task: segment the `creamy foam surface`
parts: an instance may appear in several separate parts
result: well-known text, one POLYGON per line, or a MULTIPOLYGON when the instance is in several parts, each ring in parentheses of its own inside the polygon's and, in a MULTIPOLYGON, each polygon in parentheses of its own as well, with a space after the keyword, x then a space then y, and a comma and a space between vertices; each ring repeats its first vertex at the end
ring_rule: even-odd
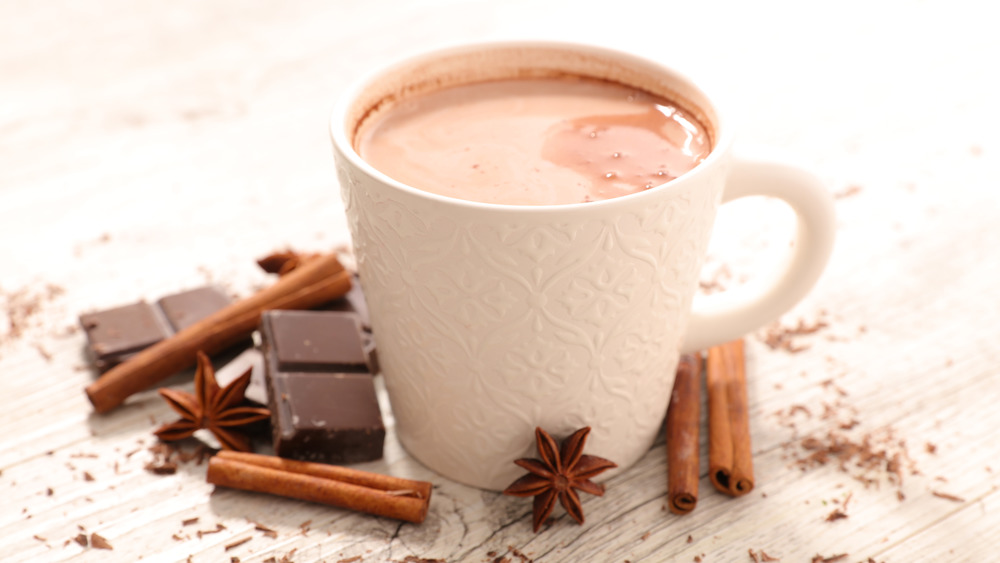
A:
POLYGON ((694 168, 711 150, 709 135, 696 119, 671 102, 619 84, 587 79, 502 79, 448 88, 405 99, 364 128, 357 142, 358 152, 367 162, 390 177, 415 188, 455 198, 490 203, 526 205, 566 204, 603 200, 656 187, 694 168))

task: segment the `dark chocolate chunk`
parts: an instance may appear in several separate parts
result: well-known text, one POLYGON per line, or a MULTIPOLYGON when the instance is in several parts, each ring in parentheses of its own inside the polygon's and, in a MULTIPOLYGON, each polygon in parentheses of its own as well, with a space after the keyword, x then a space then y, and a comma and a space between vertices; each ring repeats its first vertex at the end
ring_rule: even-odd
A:
POLYGON ((331 312, 267 311, 261 317, 261 334, 275 451, 279 456, 327 463, 353 463, 378 459, 382 454, 385 432, 372 378, 368 373, 358 373, 365 367, 366 357, 358 317, 353 313, 331 312), (344 367, 352 369, 354 373, 344 373, 344 367))
POLYGON ((169 336, 172 332, 166 320, 158 309, 144 301, 137 303, 97 312, 80 315, 80 323, 86 333, 92 358, 95 365, 102 372, 125 360, 129 357, 169 336))
POLYGON ((161 298, 157 303, 172 326, 175 332, 179 332, 231 304, 231 298, 219 288, 214 286, 207 286, 161 298))
POLYGON ((271 404, 274 447, 278 456, 311 461, 349 464, 382 458, 385 433, 372 378, 366 374, 314 373, 278 373, 270 379, 273 399, 271 404))
POLYGON ((271 311, 267 316, 268 331, 265 335, 269 336, 278 369, 282 371, 360 373, 369 373, 366 353, 358 316, 351 313, 312 311, 271 311))
POLYGON ((229 305, 232 300, 216 287, 206 287, 180 293, 162 298, 154 305, 144 301, 107 310, 83 314, 78 318, 87 336, 89 353, 96 368, 101 372, 105 371, 186 327, 229 305))

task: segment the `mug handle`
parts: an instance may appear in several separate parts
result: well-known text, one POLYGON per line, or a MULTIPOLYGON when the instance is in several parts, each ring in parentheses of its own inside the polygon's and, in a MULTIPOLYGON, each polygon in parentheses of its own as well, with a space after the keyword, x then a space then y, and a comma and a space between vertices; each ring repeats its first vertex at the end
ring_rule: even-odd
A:
POLYGON ((702 298, 692 311, 685 341, 682 347, 683 352, 699 351, 738 338, 778 318, 801 300, 817 281, 825 267, 832 252, 836 225, 833 198, 818 178, 804 170, 785 164, 736 158, 734 162, 723 194, 722 203, 749 196, 771 196, 784 200, 796 213, 797 226, 793 249, 775 278, 755 280, 739 288, 702 298))

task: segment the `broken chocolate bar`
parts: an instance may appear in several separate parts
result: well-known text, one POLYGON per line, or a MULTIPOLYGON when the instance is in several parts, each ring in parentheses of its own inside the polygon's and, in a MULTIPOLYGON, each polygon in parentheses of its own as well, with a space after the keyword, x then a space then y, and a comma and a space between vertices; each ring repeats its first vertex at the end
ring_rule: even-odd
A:
POLYGON ((266 311, 261 318, 262 351, 265 357, 265 372, 269 393, 274 449, 279 456, 303 460, 333 463, 353 463, 381 458, 385 433, 372 377, 369 373, 360 322, 356 314, 330 311, 266 311))
POLYGON ((230 303, 230 299, 220 288, 209 286, 164 297, 155 304, 150 304, 144 301, 111 309, 80 315, 79 320, 87 336, 89 353, 96 368, 101 372, 105 371, 186 327, 221 309, 230 303))

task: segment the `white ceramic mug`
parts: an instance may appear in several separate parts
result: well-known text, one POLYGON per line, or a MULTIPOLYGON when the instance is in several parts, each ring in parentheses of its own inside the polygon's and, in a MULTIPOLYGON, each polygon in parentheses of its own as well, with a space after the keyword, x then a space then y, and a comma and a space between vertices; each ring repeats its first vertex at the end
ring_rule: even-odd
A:
POLYGON ((621 471, 636 462, 650 447, 665 416, 679 354, 737 338, 777 318, 802 298, 820 276, 830 254, 834 236, 833 198, 814 176, 790 166, 733 159, 730 131, 709 99, 691 82, 659 63, 598 47, 563 43, 513 42, 462 46, 413 57, 372 74, 352 87, 335 107, 331 127, 339 180, 399 439, 412 455, 447 478, 482 488, 500 490, 524 472, 512 463, 518 457, 534 457, 534 427, 540 426, 559 439, 584 426, 593 427, 585 451, 617 462, 621 471), (407 186, 377 171, 357 154, 354 137, 362 122, 410 94, 462 83, 518 76, 555 76, 568 74, 612 80, 678 101, 708 126, 714 142, 710 156, 686 175, 644 192, 598 202, 543 206, 496 205, 448 198, 407 186), (790 259, 774 279, 712 296, 690 311, 719 203, 750 195, 774 196, 785 200, 797 213, 798 227, 790 259))

